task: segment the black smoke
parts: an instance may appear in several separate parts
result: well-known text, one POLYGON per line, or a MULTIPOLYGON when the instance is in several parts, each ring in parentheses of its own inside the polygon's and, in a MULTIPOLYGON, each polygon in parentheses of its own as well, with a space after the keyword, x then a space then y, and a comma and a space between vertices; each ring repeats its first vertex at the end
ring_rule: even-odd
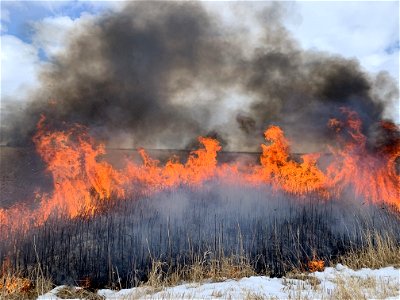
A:
MULTIPOLYGON (((295 140, 302 150, 309 150, 301 145, 323 145, 330 137, 326 124, 329 118, 340 116, 340 107, 346 106, 357 111, 364 122, 364 130, 368 133, 383 116, 385 111, 399 96, 393 79, 383 73, 375 77, 366 73, 357 60, 319 52, 302 50, 284 26, 285 4, 271 3, 260 12, 254 12, 253 22, 264 30, 254 44, 244 30, 235 29, 217 15, 218 4, 205 9, 200 3, 154 2, 129 2, 120 12, 107 12, 69 34, 67 51, 54 57, 41 74, 41 85, 24 108, 8 109, 2 128, 2 144, 24 145, 29 143, 40 115, 44 114, 54 128, 62 128, 65 124, 77 122, 86 125, 96 137, 112 146, 128 145, 158 148, 181 148, 192 144, 197 136, 211 133, 222 138, 230 150, 257 150, 265 128, 272 123, 282 126, 289 136, 295 140), (234 105, 230 93, 243 95, 243 99, 234 105)), ((238 16, 247 8, 247 3, 236 4, 238 16)))

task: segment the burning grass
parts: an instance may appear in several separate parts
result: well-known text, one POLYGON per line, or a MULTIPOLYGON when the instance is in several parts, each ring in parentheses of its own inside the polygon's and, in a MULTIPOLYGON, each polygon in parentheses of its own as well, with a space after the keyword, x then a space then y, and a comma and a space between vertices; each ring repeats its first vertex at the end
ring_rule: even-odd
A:
MULTIPOLYGON (((303 156, 297 161, 290 154, 290 144, 280 127, 271 126, 264 132, 268 144, 263 145, 259 165, 218 164, 216 157, 221 148, 216 139, 200 137, 200 148, 192 151, 184 163, 173 157, 164 164, 152 158, 143 150, 139 151, 144 163, 140 165, 128 160, 124 169, 117 169, 101 158, 105 153, 105 146, 96 144, 83 127, 77 125, 66 131, 51 131, 46 126, 44 117, 39 123, 34 142, 53 179, 53 193, 38 194, 35 209, 15 206, 0 212, 0 232, 3 239, 0 244, 0 259, 9 261, 13 270, 28 270, 39 263, 42 278, 52 278, 56 284, 74 284, 89 279, 91 288, 109 286, 113 288, 131 287, 147 282, 153 286, 173 284, 180 280, 199 281, 205 278, 214 280, 259 274, 281 277, 293 270, 318 271, 331 262, 341 261, 355 268, 366 266, 378 267, 388 264, 398 264, 400 235, 396 228, 400 226, 398 188, 398 175, 395 169, 395 159, 399 156, 400 140, 373 150, 368 149, 365 136, 361 132, 361 124, 355 112, 344 109, 345 121, 331 120, 330 125, 336 133, 347 132, 338 139, 339 148, 334 148, 325 170, 319 167, 317 154, 303 156)), ((394 127, 383 126, 384 130, 398 130, 394 127)))
POLYGON ((4 271, 0 274, 0 299, 18 300, 27 299, 33 299, 51 290, 54 286, 51 279, 43 276, 37 266, 29 271, 26 270, 22 271, 14 271, 10 269, 6 271, 2 270, 4 271))
POLYGON ((88 133, 87 128, 76 124, 64 131, 51 130, 43 115, 37 126, 37 131, 33 138, 38 153, 47 166, 47 171, 51 174, 53 181, 53 193, 35 193, 38 200, 37 209, 31 210, 22 208, 0 209, 0 226, 26 229, 32 226, 40 226, 53 215, 61 215, 72 219, 79 216, 92 216, 108 204, 112 198, 122 201, 134 197, 152 194, 185 186, 192 188, 205 188, 209 182, 218 181, 225 185, 238 185, 254 188, 269 186, 276 192, 284 192, 300 198, 316 195, 320 198, 326 200, 341 198, 349 188, 353 191, 354 195, 367 203, 384 204, 398 210, 400 206, 399 189, 399 176, 396 171, 396 161, 400 154, 400 135, 396 126, 387 122, 382 123, 380 129, 382 133, 392 137, 388 144, 379 145, 373 151, 367 147, 367 138, 362 132, 362 124, 356 112, 343 108, 344 121, 332 119, 328 123, 336 133, 345 132, 337 137, 337 147, 329 147, 333 158, 324 171, 316 164, 322 154, 318 153, 303 155, 298 162, 290 156, 290 144, 281 128, 277 126, 270 126, 264 133, 267 144, 262 144, 262 153, 260 157, 260 165, 242 165, 238 163, 217 164, 217 154, 222 148, 215 138, 199 137, 199 149, 191 151, 185 163, 180 162, 176 156, 172 157, 163 165, 157 160, 149 156, 144 149, 138 150, 143 161, 141 165, 128 160, 124 168, 117 170, 109 163, 101 159, 106 153, 104 144, 98 145, 88 133), (15 216, 25 222, 13 222, 15 216))

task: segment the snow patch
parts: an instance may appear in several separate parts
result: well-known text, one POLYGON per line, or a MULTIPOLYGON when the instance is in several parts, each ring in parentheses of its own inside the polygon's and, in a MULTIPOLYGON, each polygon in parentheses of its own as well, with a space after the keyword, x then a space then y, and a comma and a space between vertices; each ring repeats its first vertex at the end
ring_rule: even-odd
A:
MULTIPOLYGON (((168 287, 161 289, 155 289, 148 287, 140 287, 129 289, 123 289, 119 291, 104 289, 98 291, 98 295, 102 296, 109 300, 120 299, 228 299, 239 299, 256 297, 263 298, 271 298, 286 299, 290 297, 320 299, 332 294, 334 290, 338 287, 338 278, 344 281, 355 279, 357 280, 368 279, 383 283, 388 286, 395 287, 395 295, 387 297, 386 299, 399 299, 400 295, 400 269, 392 267, 387 267, 374 270, 365 268, 355 271, 343 265, 339 264, 335 267, 328 267, 322 272, 317 272, 301 276, 278 278, 272 278, 265 276, 254 276, 237 280, 227 280, 223 282, 189 283, 185 283, 172 287, 168 287)), ((37 300, 56 300, 61 299, 56 296, 59 289, 65 286, 60 286, 41 296, 37 300)), ((370 298, 374 298, 374 296, 368 288, 361 285, 363 294, 370 298)))

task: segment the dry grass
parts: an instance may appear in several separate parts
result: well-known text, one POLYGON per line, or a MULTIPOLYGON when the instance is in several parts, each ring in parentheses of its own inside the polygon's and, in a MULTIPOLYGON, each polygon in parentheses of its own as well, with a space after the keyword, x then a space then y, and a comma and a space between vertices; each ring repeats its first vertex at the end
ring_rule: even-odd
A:
POLYGON ((17 297, 29 294, 33 288, 33 284, 32 281, 27 278, 20 277, 15 275, 8 274, 6 275, 1 277, 0 282, 0 294, 1 298, 8 296, 14 295, 17 297))
POLYGON ((380 234, 376 232, 367 231, 364 236, 364 244, 361 250, 350 250, 347 254, 340 257, 336 263, 339 262, 353 269, 368 268, 375 269, 388 266, 400 267, 400 245, 396 243, 396 239, 391 237, 389 234, 380 234))
POLYGON ((336 286, 334 290, 329 294, 329 299, 357 300, 362 299, 385 299, 389 297, 393 297, 398 296, 399 292, 398 284, 389 282, 388 280, 382 279, 378 279, 371 277, 364 278, 347 276, 337 276, 334 280, 336 286))
MULTIPOLYGON (((13 269, 9 258, 8 257, 2 261, 0 272, 0 299, 8 299, 12 300, 17 299, 21 300, 24 299, 32 299, 44 294, 52 289, 54 285, 50 279, 45 276, 39 260, 37 260, 37 264, 28 272, 23 272, 13 269)), ((34 239, 34 250, 37 257, 36 244, 34 239)))
POLYGON ((189 267, 185 274, 188 281, 200 282, 205 280, 220 281, 228 279, 236 279, 257 275, 247 259, 243 258, 229 257, 223 257, 218 260, 214 259, 209 261, 209 262, 198 260, 193 266, 189 267))
POLYGON ((70 286, 66 286, 60 289, 59 289, 56 295, 60 298, 63 299, 77 299, 96 300, 100 300, 105 299, 105 298, 95 293, 83 288, 72 287, 70 286))
POLYGON ((0 299, 8 299, 12 300, 27 299, 32 299, 37 297, 51 290, 54 286, 50 280, 39 274, 39 272, 35 269, 28 276, 24 276, 20 273, 16 272, 5 272, 0 275, 0 299))
POLYGON ((382 278, 368 277, 364 278, 360 277, 337 275, 332 281, 335 285, 334 290, 327 290, 322 286, 317 278, 304 274, 302 276, 296 275, 295 278, 285 279, 284 283, 285 285, 284 291, 288 293, 288 299, 293 299, 302 300, 313 299, 317 296, 318 299, 336 300, 350 300, 373 299, 385 299, 389 297, 395 297, 399 295, 399 288, 397 283, 391 282, 387 279, 382 278), (316 295, 312 293, 316 291, 316 295), (298 279, 295 282, 294 279, 298 279))
POLYGON ((297 273, 290 273, 284 278, 283 283, 286 284, 290 285, 291 284, 295 281, 293 280, 299 280, 304 282, 310 286, 314 289, 316 289, 321 282, 320 281, 318 278, 312 275, 304 273, 299 273, 295 272, 297 273))
POLYGON ((223 292, 221 291, 213 291, 211 295, 212 297, 219 298, 223 297, 223 292))
MULTIPOLYGON (((183 282, 199 285, 205 281, 219 282, 228 279, 237 279, 257 275, 247 258, 234 256, 230 257, 211 258, 208 252, 202 256, 197 256, 191 265, 170 266, 165 262, 154 259, 148 272, 148 280, 141 285, 145 294, 149 295, 161 291, 166 287, 178 285, 183 282)), ((319 280, 311 274, 293 270, 284 279, 285 289, 289 294, 291 299, 306 299, 310 297, 307 291, 312 291, 322 295, 324 299, 350 299, 383 298, 397 295, 398 289, 392 283, 374 278, 340 277, 335 278, 336 288, 328 293, 321 285, 319 280)), ((400 246, 392 236, 385 234, 379 234, 375 232, 367 232, 364 236, 364 244, 362 249, 350 251, 331 264, 341 263, 355 270, 366 267, 374 269, 389 266, 400 267, 400 246)), ((0 272, 0 299, 31 299, 46 293, 54 287, 51 281, 44 276, 39 264, 31 270, 28 276, 21 273, 11 272, 9 268, 3 266, 0 272)), ((64 287, 58 291, 57 296, 64 299, 81 298, 97 300, 103 298, 87 289, 91 285, 89 277, 81 283, 82 288, 64 287)), ((308 270, 318 270, 323 268, 323 261, 314 259, 315 265, 308 265, 308 270)), ((246 297, 248 299, 259 299, 260 295, 250 291, 246 297)), ((221 293, 215 293, 214 298, 222 298, 226 296, 221 293)))
POLYGON ((247 259, 234 257, 223 257, 218 260, 216 259, 206 259, 206 254, 202 257, 197 257, 192 265, 176 266, 172 272, 165 263, 155 260, 153 260, 151 269, 149 271, 148 280, 141 286, 151 287, 153 290, 158 291, 164 287, 177 285, 182 282, 194 282, 199 284, 207 280, 215 282, 222 281, 228 279, 237 279, 257 275, 247 259))
POLYGON ((313 298, 309 295, 310 293, 320 291, 320 280, 316 277, 314 275, 295 271, 287 274, 283 281, 284 286, 283 291, 288 292, 288 299, 298 299, 300 300, 309 299, 313 298))
POLYGON ((265 296, 259 293, 255 293, 255 292, 248 291, 248 293, 247 291, 244 297, 244 300, 264 300, 265 298, 265 296))

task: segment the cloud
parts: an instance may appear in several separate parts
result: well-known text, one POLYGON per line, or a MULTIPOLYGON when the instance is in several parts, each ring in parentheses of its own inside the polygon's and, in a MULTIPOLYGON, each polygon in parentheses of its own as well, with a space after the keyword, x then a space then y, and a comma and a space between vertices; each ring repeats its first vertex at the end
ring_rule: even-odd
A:
MULTIPOLYGON (((30 33, 30 42, 24 40, 24 39, 12 34, 7 34, 7 28, 2 27, 3 33, 1 36, 1 102, 9 100, 27 100, 28 93, 38 86, 39 82, 39 74, 42 67, 48 63, 48 59, 63 51, 68 46, 66 42, 69 30, 76 30, 84 23, 94 17, 88 13, 84 13, 78 18, 73 19, 68 16, 51 16, 35 21, 28 21, 30 33)), ((10 13, 2 11, 2 24, 10 23, 10 13)))
POLYGON ((31 25, 34 33, 32 37, 33 45, 37 48, 42 50, 46 56, 48 58, 56 55, 63 51, 67 45, 68 36, 71 30, 79 30, 79 26, 93 18, 93 16, 89 14, 84 14, 79 18, 73 19, 68 16, 52 17, 48 17, 43 19, 39 21, 33 22, 31 25))
POLYGON ((26 96, 28 91, 36 85, 38 80, 37 75, 42 63, 39 58, 37 49, 32 45, 24 42, 20 39, 11 35, 2 35, 1 38, 2 45, 1 46, 1 99, 3 100, 8 97, 12 97, 16 100, 21 100, 26 96))
POLYGON ((331 2, 327 3, 321 2, 299 2, 298 6, 302 21, 295 24, 288 22, 287 26, 304 49, 314 49, 333 53, 337 53, 350 58, 357 58, 365 69, 375 73, 384 70, 388 71, 395 78, 399 79, 399 49, 393 49, 393 51, 386 51, 389 47, 394 45, 398 41, 399 33, 399 2, 331 2))

